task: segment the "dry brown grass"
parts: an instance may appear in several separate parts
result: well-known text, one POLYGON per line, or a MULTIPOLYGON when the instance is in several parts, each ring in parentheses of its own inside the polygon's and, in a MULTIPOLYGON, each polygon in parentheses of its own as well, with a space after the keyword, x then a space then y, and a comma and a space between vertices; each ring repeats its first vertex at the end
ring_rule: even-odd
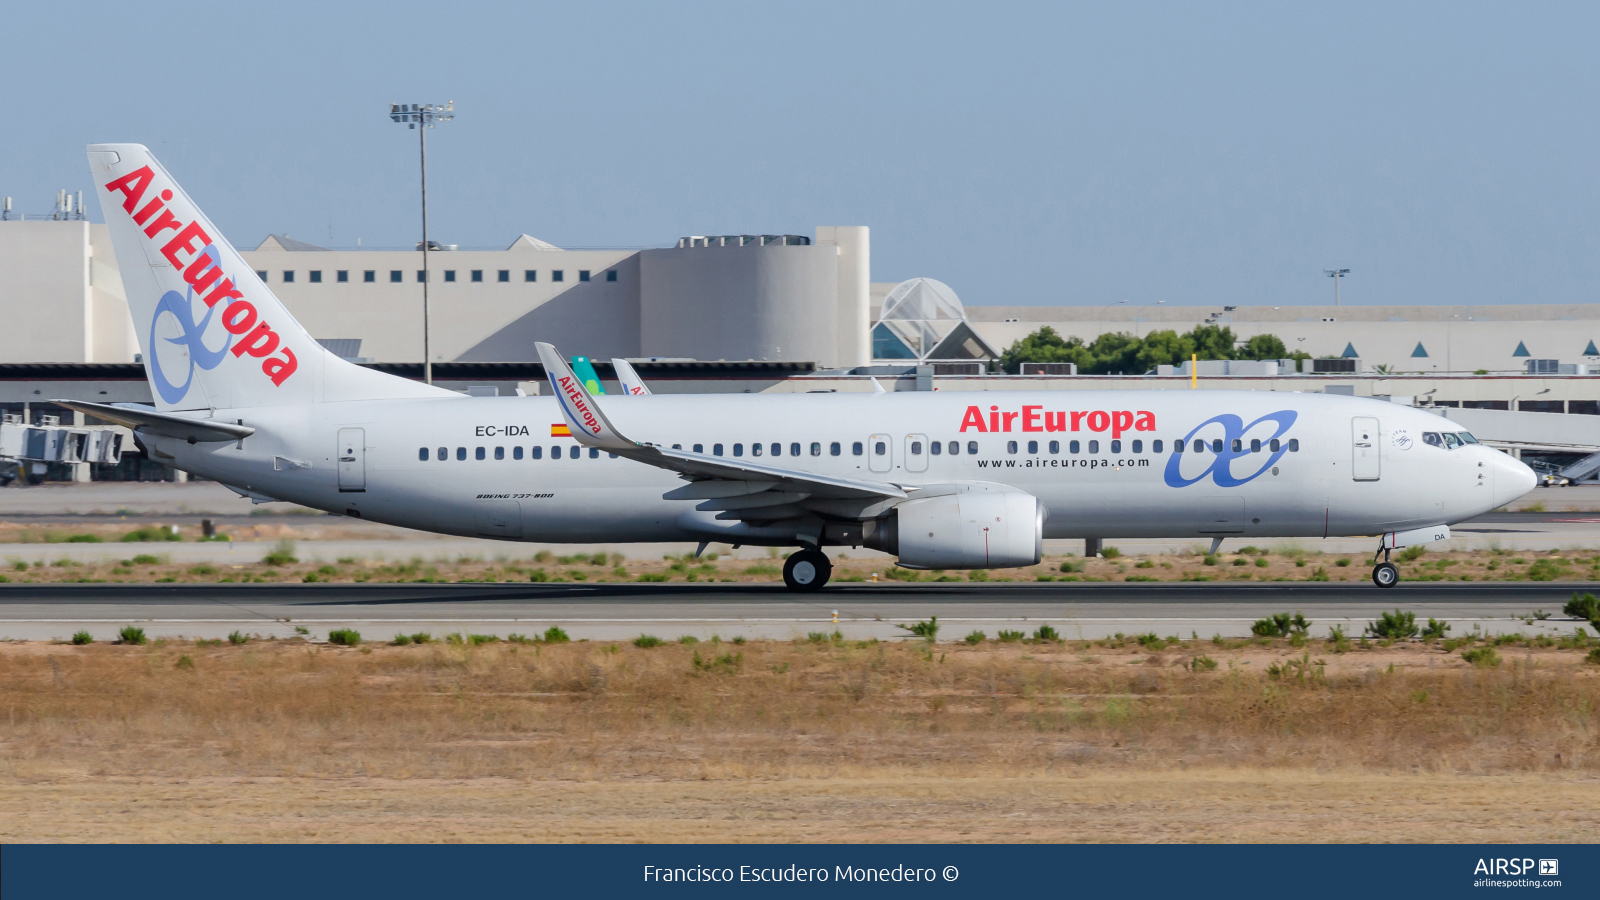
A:
POLYGON ((349 650, 284 641, 239 647, 0 644, 0 840, 253 839, 845 840, 1190 839, 1204 840, 1579 839, 1600 824, 1600 670, 1569 649, 1504 649, 1501 667, 1481 670, 1421 643, 1338 654, 1313 646, 1180 644, 1153 656, 1140 648, 1051 643, 967 646, 830 642, 671 645, 648 649, 606 644, 371 647, 349 650), (1267 667, 1297 657, 1312 664, 1301 675, 1268 676, 1267 667), (1184 664, 1202 652, 1220 661, 1216 671, 1191 672, 1184 664))
MULTIPOLYGON (((780 581, 783 560, 775 550, 769 559, 735 559, 714 554, 698 559, 670 556, 657 560, 624 559, 620 554, 563 554, 541 551, 522 559, 432 558, 416 555, 400 560, 348 558, 333 560, 319 559, 315 541, 295 545, 300 561, 290 564, 176 564, 165 555, 174 545, 166 542, 101 544, 99 548, 126 558, 122 561, 80 563, 69 559, 29 564, 12 561, 0 577, 11 582, 186 582, 190 583, 379 582, 617 582, 650 581, 753 583, 780 581)), ((1369 555, 1307 553, 1290 544, 1210 557, 1200 551, 1112 558, 1051 557, 1032 567, 986 571, 919 572, 900 568, 887 559, 836 559, 833 577, 836 582, 888 581, 1085 582, 1126 581, 1311 581, 1366 582, 1371 574, 1369 555)), ((1600 581, 1600 555, 1576 552, 1430 551, 1410 561, 1395 557, 1408 581, 1600 581)), ((268 526, 268 530, 289 531, 289 526, 268 526)), ((404 541, 395 548, 404 554, 404 541)))

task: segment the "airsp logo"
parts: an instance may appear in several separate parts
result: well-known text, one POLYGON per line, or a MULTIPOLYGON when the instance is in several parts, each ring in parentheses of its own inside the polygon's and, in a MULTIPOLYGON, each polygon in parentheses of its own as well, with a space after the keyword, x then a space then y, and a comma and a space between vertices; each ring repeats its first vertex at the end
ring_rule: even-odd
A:
POLYGON ((1395 449, 1403 451, 1411 449, 1414 441, 1405 429, 1398 429, 1392 432, 1391 441, 1395 449))

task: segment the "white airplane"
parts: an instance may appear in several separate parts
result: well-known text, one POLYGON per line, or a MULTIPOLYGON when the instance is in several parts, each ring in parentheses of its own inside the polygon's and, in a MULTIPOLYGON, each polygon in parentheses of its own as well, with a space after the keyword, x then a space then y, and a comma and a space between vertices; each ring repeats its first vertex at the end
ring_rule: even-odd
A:
POLYGON ((786 559, 785 582, 797 591, 821 588, 832 571, 824 546, 865 546, 895 554, 902 566, 924 569, 1014 568, 1039 562, 1044 538, 1211 538, 1214 550, 1224 538, 1377 536, 1373 581, 1388 588, 1400 579, 1388 550, 1449 537, 1449 525, 1505 505, 1536 485, 1531 469, 1429 413, 1381 401, 1319 394, 1211 391, 974 392, 680 395, 650 395, 625 361, 617 367, 627 393, 602 399, 588 394, 553 346, 538 344, 554 396, 477 398, 358 367, 327 352, 308 335, 144 146, 102 143, 88 150, 156 405, 59 403, 132 429, 149 456, 261 500, 285 500, 339 514, 441 533, 540 542, 715 542, 801 548, 786 559))

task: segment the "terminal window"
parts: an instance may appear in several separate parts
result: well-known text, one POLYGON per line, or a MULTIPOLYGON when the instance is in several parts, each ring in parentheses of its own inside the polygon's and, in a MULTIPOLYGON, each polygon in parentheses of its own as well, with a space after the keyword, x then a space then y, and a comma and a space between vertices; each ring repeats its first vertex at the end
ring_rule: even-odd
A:
POLYGON ((510 279, 510 270, 498 270, 498 282, 503 283, 509 283, 510 279))
POLYGON ((444 282, 456 282, 456 270, 444 270, 444 282))
POLYGON ((336 270, 336 283, 347 283, 349 279, 349 272, 346 270, 336 270))
POLYGON ((267 281, 268 273, 264 270, 257 270, 255 274, 257 275, 260 280, 264 283, 267 281))
POLYGON ((524 270, 524 278, 525 282, 537 282, 537 274, 536 270, 524 270))
POLYGON ((403 274, 402 270, 391 270, 389 273, 389 281, 392 283, 401 283, 403 280, 403 274))
POLYGON ((608 282, 617 282, 617 272, 614 270, 609 270, 605 273, 607 277, 604 279, 608 282))
POLYGON ((309 273, 309 279, 311 283, 322 283, 322 272, 319 270, 311 270, 309 273))
POLYGON ((590 281, 590 276, 591 274, 589 270, 579 270, 579 282, 586 282, 590 281))
POLYGON ((471 281, 475 283, 483 283, 483 270, 471 270, 471 281))
POLYGON ((551 280, 554 282, 564 282, 564 270, 552 270, 551 275, 551 280))
POLYGON ((294 282, 295 272, 292 270, 284 270, 282 280, 285 283, 290 283, 294 282))
POLYGON ((365 270, 363 274, 363 279, 364 283, 376 283, 376 274, 375 270, 365 270))
POLYGON ((416 282, 421 283, 425 281, 425 274, 424 270, 416 270, 416 282))

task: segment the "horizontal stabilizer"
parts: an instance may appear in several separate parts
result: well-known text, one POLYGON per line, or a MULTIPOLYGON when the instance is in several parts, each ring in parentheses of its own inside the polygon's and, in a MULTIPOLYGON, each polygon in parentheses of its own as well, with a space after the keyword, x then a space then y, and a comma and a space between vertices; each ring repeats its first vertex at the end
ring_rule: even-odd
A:
POLYGON ((195 442, 237 441, 254 434, 257 429, 248 426, 211 419, 193 418, 179 414, 158 412, 149 406, 115 405, 69 400, 54 400, 50 402, 135 430, 195 442))

